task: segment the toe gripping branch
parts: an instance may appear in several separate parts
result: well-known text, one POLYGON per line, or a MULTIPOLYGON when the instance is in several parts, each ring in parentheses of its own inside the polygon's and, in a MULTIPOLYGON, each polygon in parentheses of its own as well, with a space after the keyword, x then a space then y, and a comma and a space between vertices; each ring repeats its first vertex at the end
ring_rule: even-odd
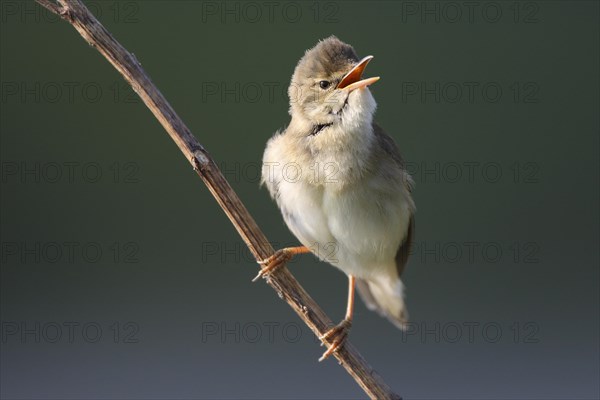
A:
POLYGON ((304 246, 299 246, 297 247, 290 247, 277 250, 274 254, 269 257, 268 258, 258 262, 262 267, 256 277, 252 279, 252 282, 255 282, 262 277, 267 277, 286 263, 296 255, 310 252, 310 249, 304 246))

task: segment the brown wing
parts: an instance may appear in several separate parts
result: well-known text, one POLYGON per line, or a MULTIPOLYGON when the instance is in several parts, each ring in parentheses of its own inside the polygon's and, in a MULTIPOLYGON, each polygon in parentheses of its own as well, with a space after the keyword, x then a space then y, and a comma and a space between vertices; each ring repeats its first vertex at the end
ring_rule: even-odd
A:
POLYGON ((414 233, 414 227, 415 223, 414 220, 414 216, 411 217, 404 242, 400 246, 397 253, 395 258, 399 277, 402 275, 404 269, 407 262, 412 244, 414 233))
MULTIPOLYGON (((392 137, 389 136, 380 126, 375 123, 373 123, 374 132, 379 141, 380 147, 386 154, 390 156, 405 175, 402 180, 408 189, 409 192, 412 192, 413 186, 413 182, 406 170, 405 163, 397 146, 392 137)), ((409 256, 410 250, 412 243, 414 232, 414 215, 412 215, 409 224, 405 238, 399 248, 395 258, 399 277, 401 276, 409 256)))
MULTIPOLYGON (((374 132, 379 142, 379 149, 386 153, 404 173, 403 182, 406 186, 409 192, 412 192, 413 186, 413 182, 405 167, 405 163, 395 142, 389 135, 387 135, 381 127, 373 123, 374 132)), ((402 274, 409 256, 414 234, 414 215, 411 216, 404 240, 400 245, 395 258, 399 278, 402 274)), ((368 282, 361 279, 357 279, 357 289, 363 300, 369 309, 377 312, 381 315, 392 319, 378 303, 369 286, 368 282)))
POLYGON ((404 168, 404 161, 398 148, 393 138, 386 134, 384 130, 377 124, 373 121, 373 130, 380 144, 380 148, 386 152, 401 168, 404 168))
POLYGON ((410 193, 412 193, 414 184, 412 178, 406 169, 406 165, 398 147, 392 137, 385 133, 385 131, 373 121, 373 129, 376 137, 377 137, 379 145, 378 147, 385 155, 389 156, 401 171, 402 175, 402 181, 410 193))

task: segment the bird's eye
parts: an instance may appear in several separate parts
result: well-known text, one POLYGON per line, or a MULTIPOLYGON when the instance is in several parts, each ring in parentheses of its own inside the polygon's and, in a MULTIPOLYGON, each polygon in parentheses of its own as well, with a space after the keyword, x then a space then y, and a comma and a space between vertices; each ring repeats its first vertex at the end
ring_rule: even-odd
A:
POLYGON ((319 82, 319 85, 321 89, 327 89, 330 85, 331 84, 330 82, 326 80, 323 80, 319 82))

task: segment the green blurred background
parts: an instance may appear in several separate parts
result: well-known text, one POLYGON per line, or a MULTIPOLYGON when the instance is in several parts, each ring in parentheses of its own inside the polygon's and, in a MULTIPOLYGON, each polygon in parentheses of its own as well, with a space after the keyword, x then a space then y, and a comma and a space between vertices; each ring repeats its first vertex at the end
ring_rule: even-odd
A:
MULTIPOLYGON (((413 326, 404 334, 360 304, 350 338, 388 383, 407 399, 599 398, 599 347, 598 212, 599 6, 597 1, 399 2, 385 1, 309 2, 94 1, 86 3, 119 41, 135 55, 202 144, 206 146, 275 247, 296 243, 264 188, 259 188, 258 169, 267 138, 288 122, 286 89, 296 61, 318 40, 333 34, 353 45, 360 56, 375 55, 367 73, 383 77, 372 89, 378 104, 377 121, 396 139, 416 180, 417 227, 416 244, 404 277, 413 326)), ((115 70, 69 26, 30 1, 1 1, 1 322, 0 395, 6 399, 87 398, 361 398, 365 395, 335 361, 316 363, 323 349, 284 302, 263 283, 250 284, 258 268, 222 211, 153 116, 128 87, 115 70)), ((343 316, 347 281, 338 271, 307 254, 291 263, 292 272, 335 321, 343 316)))

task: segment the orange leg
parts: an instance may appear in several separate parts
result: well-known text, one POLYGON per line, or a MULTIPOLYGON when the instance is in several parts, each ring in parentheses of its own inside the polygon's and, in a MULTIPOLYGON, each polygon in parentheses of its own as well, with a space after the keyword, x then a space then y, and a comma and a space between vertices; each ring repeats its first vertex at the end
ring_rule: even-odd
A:
POLYGON ((319 360, 319 362, 323 361, 340 348, 344 344, 352 324, 354 304, 355 282, 355 277, 349 274, 349 284, 347 308, 345 318, 337 325, 329 330, 319 338, 324 343, 326 341, 332 343, 328 349, 319 360))
POLYGON ((266 259, 258 262, 260 265, 264 266, 259 272, 257 276, 251 281, 256 282, 259 278, 267 276, 287 262, 295 255, 299 254, 308 253, 310 252, 310 249, 305 246, 300 246, 296 247, 290 247, 277 250, 275 253, 266 259))

